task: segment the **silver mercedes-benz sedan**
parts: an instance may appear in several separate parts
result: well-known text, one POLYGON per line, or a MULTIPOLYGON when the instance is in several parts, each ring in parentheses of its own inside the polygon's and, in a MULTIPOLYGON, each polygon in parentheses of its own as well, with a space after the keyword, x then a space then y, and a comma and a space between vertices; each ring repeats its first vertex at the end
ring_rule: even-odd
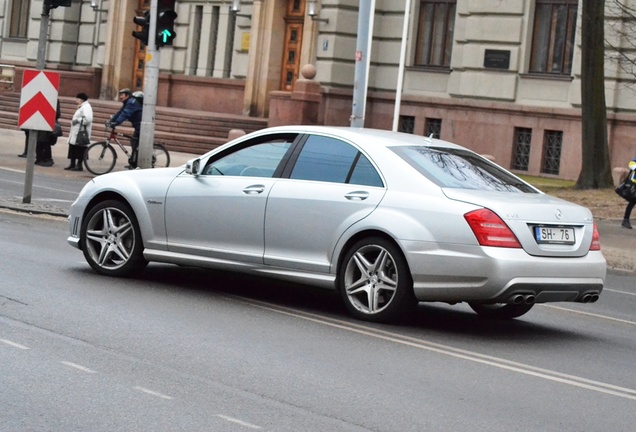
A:
POLYGON ((96 273, 113 276, 130 276, 144 269, 149 261, 253 273, 338 290, 352 316, 371 321, 391 321, 405 315, 418 302, 467 302, 476 313, 493 318, 516 318, 529 311, 536 302, 596 302, 602 290, 607 268, 590 210, 545 194, 516 176, 470 150, 445 141, 389 131, 342 127, 287 126, 266 129, 238 138, 179 167, 110 173, 90 180, 71 207, 69 244, 80 249, 96 273))

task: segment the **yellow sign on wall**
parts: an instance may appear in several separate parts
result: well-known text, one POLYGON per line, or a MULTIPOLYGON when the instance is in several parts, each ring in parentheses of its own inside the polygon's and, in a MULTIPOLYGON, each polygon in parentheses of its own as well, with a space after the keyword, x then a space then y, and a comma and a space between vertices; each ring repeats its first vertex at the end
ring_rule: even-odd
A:
POLYGON ((241 42, 241 50, 244 51, 249 51, 250 42, 251 38, 251 33, 249 32, 244 32, 242 33, 241 42))

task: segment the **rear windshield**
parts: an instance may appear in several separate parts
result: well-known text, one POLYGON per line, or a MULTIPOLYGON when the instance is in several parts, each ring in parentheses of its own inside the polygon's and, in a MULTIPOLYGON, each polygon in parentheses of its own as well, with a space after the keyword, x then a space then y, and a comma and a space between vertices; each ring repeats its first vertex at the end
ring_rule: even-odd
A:
POLYGON ((401 146, 390 148, 397 154, 430 180, 442 187, 481 190, 532 193, 539 192, 514 175, 472 152, 463 149, 427 147, 423 146, 401 146))

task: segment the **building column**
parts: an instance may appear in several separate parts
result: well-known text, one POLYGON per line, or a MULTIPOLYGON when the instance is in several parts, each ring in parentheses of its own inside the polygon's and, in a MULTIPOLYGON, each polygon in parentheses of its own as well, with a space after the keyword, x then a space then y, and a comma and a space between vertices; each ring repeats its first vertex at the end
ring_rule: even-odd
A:
POLYGON ((283 37, 275 38, 275 33, 284 27, 284 17, 287 5, 287 0, 253 0, 251 36, 248 58, 248 69, 246 79, 243 113, 250 116, 267 117, 269 108, 269 93, 279 89, 282 54, 283 37))
POLYGON ((104 60, 100 90, 100 98, 107 99, 113 99, 117 94, 119 88, 132 87, 132 72, 135 59, 135 39, 132 35, 132 31, 136 28, 132 18, 136 15, 137 0, 111 0, 107 25, 105 45, 104 60))

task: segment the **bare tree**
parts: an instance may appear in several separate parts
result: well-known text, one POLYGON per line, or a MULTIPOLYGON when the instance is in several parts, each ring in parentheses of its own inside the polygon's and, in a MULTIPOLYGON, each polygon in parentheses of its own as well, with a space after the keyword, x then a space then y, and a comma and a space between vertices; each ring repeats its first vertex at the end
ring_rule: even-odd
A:
POLYGON ((607 119, 605 95, 604 62, 604 48, 605 0, 582 0, 582 52, 581 81, 582 113, 582 168, 575 188, 582 189, 590 189, 607 188, 613 186, 613 182, 611 173, 607 133, 607 119))
POLYGON ((624 73, 620 85, 634 90, 634 84, 636 77, 636 9, 623 1, 617 0, 610 0, 606 8, 606 13, 605 22, 608 33, 605 38, 606 49, 605 56, 607 61, 616 64, 619 71, 624 73))

